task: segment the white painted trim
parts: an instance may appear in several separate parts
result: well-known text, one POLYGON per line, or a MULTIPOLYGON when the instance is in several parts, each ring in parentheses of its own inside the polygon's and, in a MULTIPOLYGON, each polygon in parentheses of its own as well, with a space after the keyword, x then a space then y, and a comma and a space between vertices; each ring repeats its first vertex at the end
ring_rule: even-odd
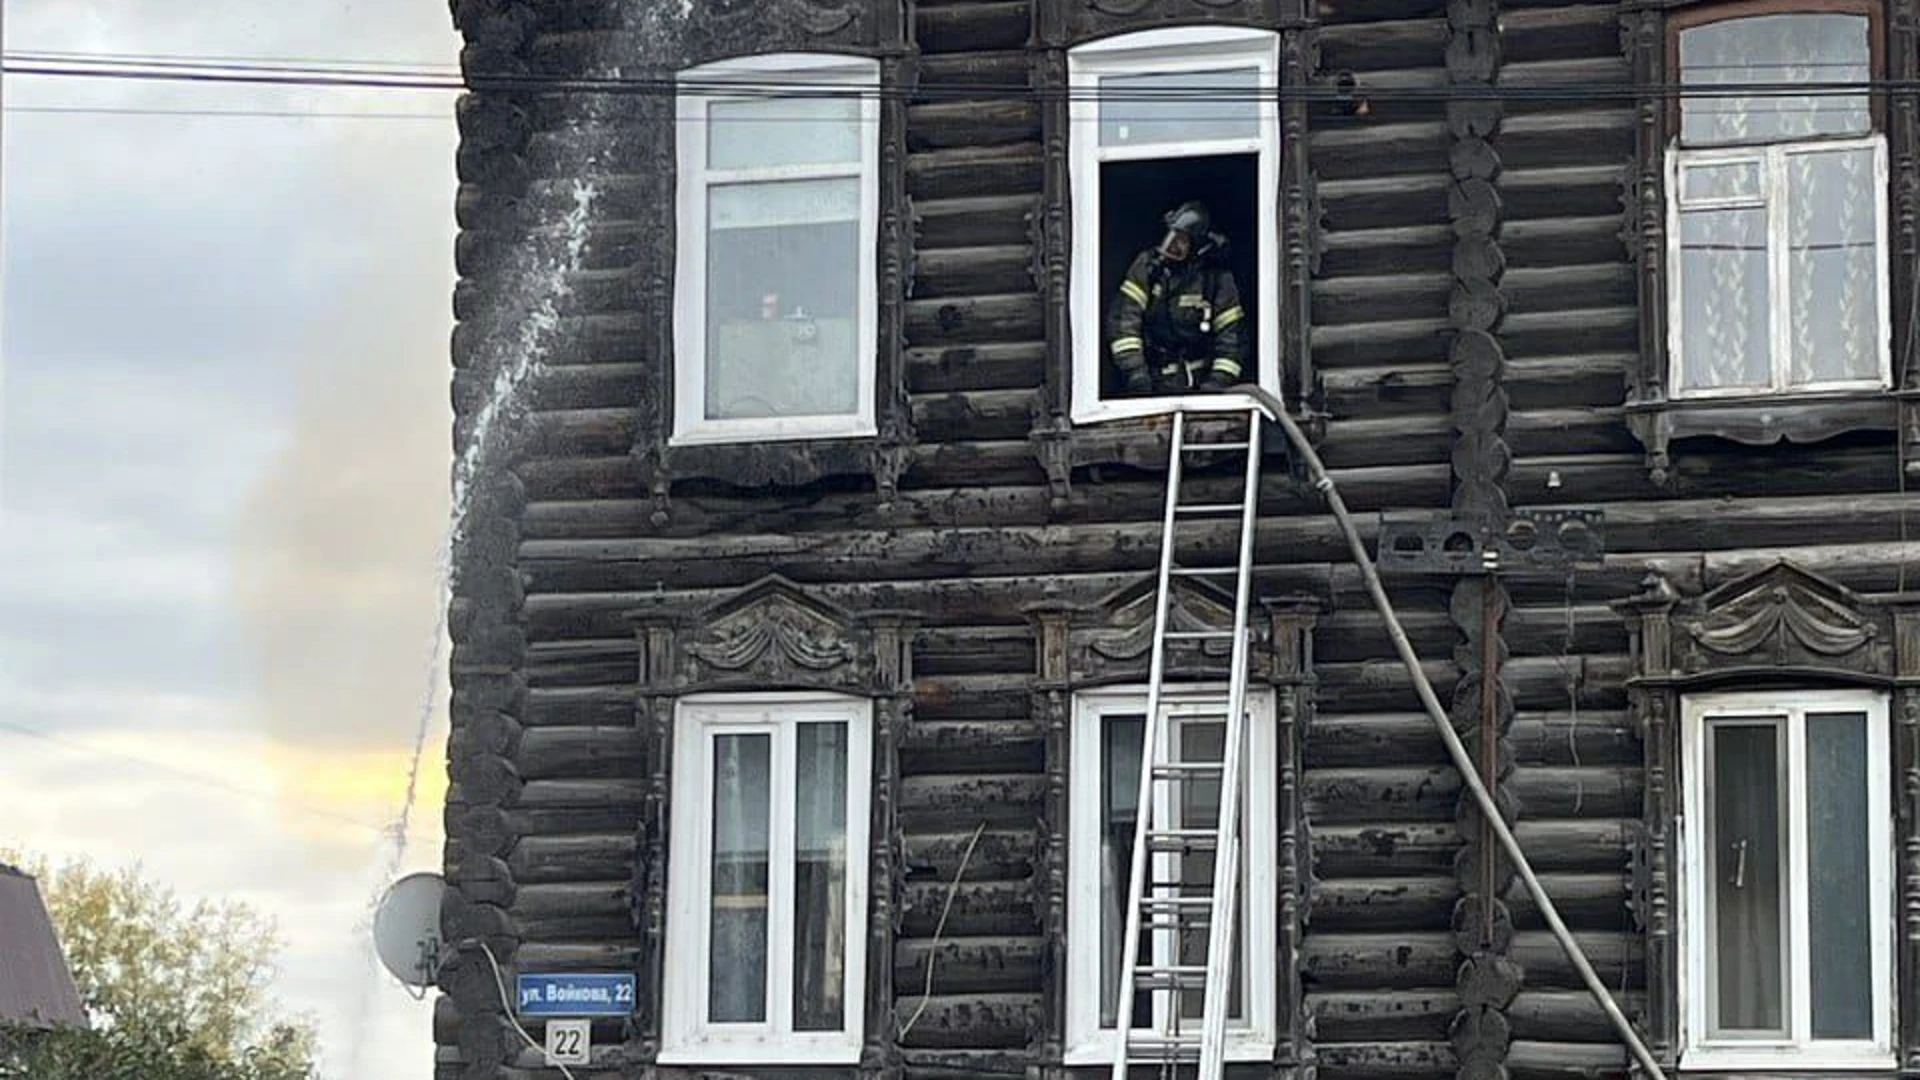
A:
MULTIPOLYGON (((1146 687, 1118 687, 1079 692, 1074 696, 1069 769, 1067 1028, 1063 1064, 1107 1066, 1113 1061, 1115 1030, 1100 1028, 1099 848, 1102 728, 1107 715, 1142 715, 1146 706, 1146 687)), ((1274 776, 1278 755, 1275 698, 1271 688, 1250 687, 1246 699, 1248 714, 1244 797, 1246 810, 1238 962, 1246 977, 1242 1000, 1244 1018, 1229 1022, 1225 1041, 1229 1061, 1270 1061, 1276 1045, 1275 1002, 1277 803, 1274 776)), ((1163 727, 1170 739, 1182 717, 1220 714, 1224 686, 1195 685, 1167 688, 1162 705, 1174 720, 1163 727)))
POLYGON ((669 839, 668 900, 660 1063, 665 1064, 857 1064, 865 1019, 872 707, 870 700, 833 694, 796 692, 688 696, 676 704, 669 839), (749 1024, 712 1024, 706 1018, 712 828, 712 783, 708 750, 717 733, 762 732, 772 737, 767 1021, 749 1024), (795 799, 796 726, 803 722, 844 722, 848 735, 844 1030, 831 1032, 795 1032, 791 1023, 794 814, 779 812, 795 799))
POLYGON ((1872 391, 1889 389, 1892 384, 1891 316, 1888 233, 1888 152, 1884 133, 1867 136, 1700 149, 1682 149, 1676 141, 1668 150, 1666 166, 1667 197, 1668 395, 1673 399, 1789 397, 1832 391, 1872 391), (1787 160, 1795 156, 1856 149, 1873 149, 1874 234, 1877 242, 1876 295, 1878 374, 1876 378, 1791 383, 1792 359, 1790 224, 1793 193, 1787 179, 1787 160), (1682 210, 1765 209, 1767 217, 1770 372, 1771 381, 1766 387, 1686 387, 1684 347, 1685 329, 1680 221, 1682 210), (1761 192, 1757 198, 1683 199, 1680 178, 1683 167, 1753 161, 1761 166, 1761 192))
POLYGON ((1682 705, 1682 808, 1678 841, 1684 854, 1679 867, 1682 916, 1679 922, 1681 967, 1678 991, 1683 1033, 1682 1069, 1814 1070, 1891 1069, 1896 1065, 1893 1037, 1899 992, 1894 951, 1895 923, 1889 702, 1883 691, 1847 690, 1712 693, 1686 696, 1682 705), (1708 730, 1716 719, 1771 719, 1782 728, 1785 857, 1781 862, 1789 893, 1785 978, 1787 1032, 1778 1038, 1712 1038, 1709 1033, 1713 973, 1711 895, 1706 882, 1710 838, 1708 730), (1805 726, 1807 713, 1858 712, 1867 716, 1868 843, 1874 1034, 1871 1040, 1814 1040, 1811 1033, 1805 770, 1805 726))
POLYGON ((674 282, 674 419, 671 445, 685 445, 820 438, 864 437, 876 434, 879 178, 880 62, 868 57, 791 53, 740 58, 685 69, 677 76, 682 89, 676 96, 676 252, 674 282), (706 206, 709 189, 724 183, 854 177, 860 181, 859 262, 852 270, 859 282, 856 336, 856 412, 838 415, 711 420, 705 417, 706 206), (708 105, 730 99, 726 84, 763 80, 785 86, 796 83, 860 92, 860 160, 855 164, 707 170, 708 105))
POLYGON ((1271 31, 1237 27, 1188 26, 1126 34, 1074 47, 1068 54, 1069 174, 1073 207, 1069 291, 1073 361, 1071 419, 1077 425, 1163 414, 1177 398, 1100 399, 1101 371, 1105 361, 1104 302, 1119 284, 1099 280, 1101 215, 1099 169, 1108 161, 1170 159, 1231 153, 1256 155, 1257 238, 1233 237, 1234 243, 1255 243, 1260 288, 1253 301, 1256 312, 1254 368, 1260 386, 1276 394, 1281 393, 1280 342, 1286 323, 1280 302, 1279 168, 1282 149, 1277 98, 1279 76, 1278 35, 1271 31), (1259 138, 1107 148, 1098 145, 1098 82, 1107 76, 1216 71, 1257 66, 1263 95, 1257 107, 1259 138))

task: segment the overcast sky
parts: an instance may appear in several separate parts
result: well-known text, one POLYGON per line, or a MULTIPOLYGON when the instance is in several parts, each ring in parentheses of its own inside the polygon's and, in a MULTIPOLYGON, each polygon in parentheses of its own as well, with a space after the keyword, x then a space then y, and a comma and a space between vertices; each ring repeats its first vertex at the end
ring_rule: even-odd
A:
MULTIPOLYGON (((0 415, 0 845, 128 864, 190 896, 237 896, 277 919, 287 943, 277 993, 282 1007, 320 1021, 329 1077, 422 1080, 432 1074, 428 1010, 372 970, 363 931, 389 859, 379 829, 396 815, 422 699, 445 679, 427 670, 437 606, 436 558, 446 513, 454 127, 449 94, 194 86, 8 76, 4 125, 4 387, 0 415), (216 117, 188 112, 405 113, 389 118, 216 117), (166 110, 167 116, 44 109, 166 110)), ((448 69, 459 49, 443 0, 4 0, 7 51, 391 61, 448 69)), ((407 866, 438 867, 445 738, 441 691, 407 866)))

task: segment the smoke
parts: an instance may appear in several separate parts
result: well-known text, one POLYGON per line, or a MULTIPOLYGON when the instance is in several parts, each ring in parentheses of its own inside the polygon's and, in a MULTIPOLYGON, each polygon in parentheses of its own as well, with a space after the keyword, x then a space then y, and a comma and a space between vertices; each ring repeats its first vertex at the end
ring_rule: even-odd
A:
MULTIPOLYGON (((440 620, 435 561, 448 522, 451 409, 448 400, 447 336, 451 327, 452 179, 445 180, 446 203, 423 215, 417 194, 386 196, 359 174, 414 165, 430 176, 447 174, 451 134, 422 149, 348 147, 338 189, 361 204, 334 208, 353 221, 358 242, 346 244, 354 283, 340 293, 332 317, 317 321, 302 355, 298 400, 288 442, 245 502, 235 553, 236 593, 254 657, 260 721, 275 745, 372 764, 394 755, 389 775, 365 780, 396 799, 416 721, 430 643, 440 620)), ((282 777, 298 790, 300 777, 282 777)))

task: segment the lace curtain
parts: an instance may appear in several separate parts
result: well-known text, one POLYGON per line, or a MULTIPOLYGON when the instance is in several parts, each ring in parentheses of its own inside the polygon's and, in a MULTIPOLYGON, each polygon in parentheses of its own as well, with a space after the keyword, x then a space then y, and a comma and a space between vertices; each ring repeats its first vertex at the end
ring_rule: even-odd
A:
POLYGON ((1868 135, 1874 130, 1867 94, 1814 93, 1782 94, 1767 89, 1785 84, 1862 82, 1872 78, 1869 21, 1863 14, 1770 14, 1685 28, 1679 35, 1680 82, 1691 91, 1681 104, 1681 143, 1687 152, 1716 147, 1711 154, 1683 157, 1680 170, 1681 313, 1684 389, 1766 388, 1872 378, 1878 372, 1880 339, 1876 147, 1821 144, 1868 135), (1781 303, 1788 309, 1786 341, 1775 341, 1772 311, 1781 303), (1715 88, 1760 83, 1751 94, 1717 95, 1715 88), (1773 252, 1785 244, 1786 280, 1778 282, 1773 252))

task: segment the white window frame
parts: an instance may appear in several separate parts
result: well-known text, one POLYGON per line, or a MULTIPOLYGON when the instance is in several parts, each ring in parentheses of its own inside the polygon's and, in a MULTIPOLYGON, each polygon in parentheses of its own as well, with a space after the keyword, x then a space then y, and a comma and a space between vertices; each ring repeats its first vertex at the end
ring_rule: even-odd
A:
MULTIPOLYGON (((1236 399, 1216 402, 1203 396, 1129 398, 1101 401, 1101 374, 1108 357, 1103 309, 1120 282, 1099 280, 1102 212, 1099 181, 1102 165, 1112 161, 1164 160, 1228 154, 1256 154, 1258 237, 1233 237, 1233 241, 1255 244, 1258 275, 1255 369, 1259 386, 1280 393, 1279 213, 1279 176, 1282 150, 1277 99, 1279 35, 1273 31, 1236 27, 1176 27, 1127 34, 1075 47, 1068 55, 1070 137, 1068 151, 1072 205, 1071 322, 1073 345, 1072 422, 1090 423, 1160 414, 1178 399, 1189 407, 1244 411, 1245 403, 1236 399), (1259 136, 1249 139, 1224 139, 1118 147, 1099 146, 1099 83, 1113 76, 1202 73, 1257 65, 1262 95, 1257 111, 1259 136)), ((1166 210, 1140 207, 1142 213, 1166 210)))
POLYGON ((1888 248, 1888 149, 1883 132, 1860 137, 1812 139, 1756 145, 1687 149, 1674 142, 1667 156, 1667 236, 1669 325, 1670 395, 1677 399, 1735 398, 1884 390, 1891 386, 1891 309, 1888 248), (1873 149, 1874 234, 1876 241, 1876 299, 1878 375, 1871 378, 1792 383, 1792 265, 1789 226, 1793 194, 1786 169, 1790 158, 1807 154, 1859 149, 1873 149), (1683 210, 1764 209, 1767 216, 1770 385, 1687 388, 1684 348, 1686 307, 1683 292, 1681 221, 1683 210), (1683 171, 1700 166, 1752 163, 1759 167, 1761 189, 1759 195, 1685 200, 1681 183, 1683 171))
POLYGON ((861 1050, 865 1015, 872 704, 868 699, 825 693, 795 692, 688 696, 677 701, 670 807, 667 933, 664 966, 662 1064, 857 1064, 861 1050), (767 1020, 756 1023, 707 1023, 713 793, 710 749, 716 734, 765 733, 772 737, 772 796, 771 800, 767 1020), (794 814, 777 812, 793 805, 797 785, 793 759, 796 727, 801 722, 842 722, 848 731, 844 1028, 839 1031, 792 1031, 792 951, 794 814))
MULTIPOLYGON (((1148 704, 1146 687, 1117 687, 1076 693, 1073 705, 1069 792, 1067 1023, 1065 1065, 1110 1065, 1115 1049, 1116 1029, 1100 1027, 1099 855, 1101 820, 1102 730, 1108 716, 1140 716, 1148 704)), ((1277 806, 1273 765, 1278 762, 1275 699, 1272 689, 1256 687, 1247 692, 1248 723, 1243 791, 1246 835, 1241 838, 1246 865, 1242 878, 1238 960, 1245 977, 1242 1020, 1228 1022, 1225 1053, 1230 1061, 1270 1061, 1276 1045, 1275 997, 1277 806)), ((1169 687, 1163 694, 1162 712, 1176 722, 1162 725, 1163 737, 1169 738, 1180 717, 1221 716, 1225 686, 1169 687)))
POLYGON ((681 70, 676 98, 677 170, 676 201, 677 225, 674 314, 675 379, 672 445, 820 438, 866 437, 876 435, 879 175, 879 62, 873 58, 830 54, 781 53, 721 61, 681 70), (710 419, 705 416, 706 371, 707 209, 709 188, 720 183, 857 178, 860 182, 858 300, 856 335, 857 379, 855 412, 836 415, 710 419), (844 163, 721 170, 708 169, 709 106, 743 98, 707 84, 735 84, 758 81, 780 86, 860 93, 860 158, 857 167, 844 163))
POLYGON ((1899 988, 1894 949, 1895 932, 1889 707, 1887 694, 1869 689, 1783 692, 1735 692, 1689 695, 1682 701, 1682 748, 1685 785, 1680 830, 1685 857, 1680 868, 1683 916, 1680 922, 1681 970, 1678 990, 1685 1036, 1680 1065, 1686 1069, 1818 1070, 1893 1069, 1897 1063, 1893 1044, 1899 988), (1787 998, 1782 1011, 1790 1028, 1787 1038, 1710 1038, 1708 1023, 1714 964, 1707 872, 1710 792, 1706 791, 1708 732, 1715 719, 1785 716, 1785 853, 1781 863, 1788 890, 1783 990, 1787 998), (1871 1040, 1814 1040, 1811 1036, 1810 984, 1805 775, 1805 718, 1808 713, 1864 713, 1867 719, 1868 839, 1871 944, 1873 957, 1874 1035, 1871 1040))

